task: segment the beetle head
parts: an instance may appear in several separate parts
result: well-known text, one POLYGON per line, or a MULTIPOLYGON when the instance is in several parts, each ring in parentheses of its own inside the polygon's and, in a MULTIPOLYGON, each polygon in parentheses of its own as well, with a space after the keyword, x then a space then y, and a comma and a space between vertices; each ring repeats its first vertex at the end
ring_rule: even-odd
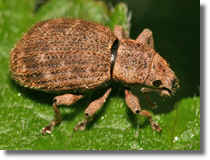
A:
POLYGON ((168 64, 165 59, 163 59, 157 52, 153 58, 150 72, 149 73, 148 77, 145 82, 145 85, 152 86, 150 87, 155 87, 157 92, 159 92, 161 96, 170 96, 174 94, 179 87, 179 81, 175 74, 170 68, 168 64))

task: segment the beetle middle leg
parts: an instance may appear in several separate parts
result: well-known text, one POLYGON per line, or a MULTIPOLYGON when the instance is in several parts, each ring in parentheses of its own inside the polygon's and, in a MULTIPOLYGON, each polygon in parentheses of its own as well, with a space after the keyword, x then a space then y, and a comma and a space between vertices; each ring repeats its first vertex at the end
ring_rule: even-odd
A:
POLYGON ((128 33, 126 33, 123 29, 123 27, 119 25, 115 25, 114 28, 114 33, 117 37, 119 41, 120 40, 128 38, 128 33))
POLYGON ((62 120, 60 113, 60 110, 58 106, 61 105, 66 105, 68 106, 73 104, 80 99, 84 97, 84 95, 79 95, 67 94, 63 94, 65 95, 57 96, 53 99, 53 109, 55 114, 55 118, 48 126, 44 127, 42 132, 43 134, 47 133, 51 133, 53 127, 57 124, 62 120))
POLYGON ((104 95, 100 98, 90 103, 86 110, 85 111, 85 116, 86 120, 82 122, 79 122, 75 128, 74 129, 75 132, 79 127, 82 131, 83 130, 88 122, 91 121, 96 111, 98 111, 102 106, 106 100, 111 91, 111 88, 108 88, 104 95))
POLYGON ((126 89, 125 92, 125 99, 128 106, 132 111, 132 112, 136 114, 140 114, 142 116, 147 117, 150 122, 151 126, 151 128, 154 130, 158 130, 156 131, 161 132, 161 127, 160 129, 159 124, 154 121, 153 122, 152 116, 150 112, 146 110, 141 110, 141 107, 140 107, 138 98, 134 95, 133 95, 129 89, 126 89))
POLYGON ((152 31, 148 29, 144 29, 141 34, 137 37, 136 41, 143 42, 141 43, 148 44, 150 48, 154 49, 154 41, 152 33, 152 31))

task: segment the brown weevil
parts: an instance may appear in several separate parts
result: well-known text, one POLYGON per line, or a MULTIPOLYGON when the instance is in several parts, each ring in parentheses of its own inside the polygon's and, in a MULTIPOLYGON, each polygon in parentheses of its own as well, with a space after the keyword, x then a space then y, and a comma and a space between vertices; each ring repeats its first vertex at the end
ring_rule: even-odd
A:
POLYGON ((179 87, 177 78, 167 63, 154 49, 154 45, 152 33, 149 29, 145 29, 136 40, 128 39, 124 37, 123 31, 121 26, 115 26, 114 31, 102 25, 83 20, 66 18, 59 18, 41 22, 35 25, 29 32, 25 34, 13 50, 11 54, 10 64, 11 74, 12 78, 23 86, 38 90, 60 94, 53 99, 53 107, 55 115, 55 119, 50 124, 43 128, 43 134, 47 133, 51 133, 53 127, 61 121, 60 111, 58 105, 71 105, 83 97, 88 93, 101 88, 108 88, 103 96, 90 104, 85 111, 86 121, 78 123, 74 130, 80 129, 84 129, 87 122, 91 120, 96 111, 100 109, 111 91, 110 85, 112 80, 119 82, 125 87, 125 100, 128 106, 133 112, 141 115, 147 117, 151 124, 151 128, 160 132, 162 130, 157 123, 153 121, 150 112, 146 110, 141 110, 138 98, 130 92, 130 88, 138 84, 144 84, 151 88, 142 87, 141 91, 145 93, 149 102, 153 105, 148 97, 147 92, 153 91, 157 92, 162 96, 172 96, 179 87))

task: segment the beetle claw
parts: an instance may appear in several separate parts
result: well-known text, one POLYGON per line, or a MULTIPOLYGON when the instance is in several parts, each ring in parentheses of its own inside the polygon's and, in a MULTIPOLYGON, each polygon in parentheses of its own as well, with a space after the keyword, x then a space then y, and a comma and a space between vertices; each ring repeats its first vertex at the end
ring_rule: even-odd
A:
POLYGON ((45 127, 42 129, 42 134, 45 135, 46 133, 51 134, 52 132, 52 126, 49 125, 45 127))
POLYGON ((82 122, 79 122, 76 126, 75 128, 74 126, 74 131, 76 131, 79 127, 80 130, 84 130, 86 125, 88 121, 86 120, 82 122))
POLYGON ((161 132, 162 130, 159 125, 159 124, 152 120, 152 118, 149 118, 151 124, 151 128, 154 130, 158 130, 156 131, 161 132))

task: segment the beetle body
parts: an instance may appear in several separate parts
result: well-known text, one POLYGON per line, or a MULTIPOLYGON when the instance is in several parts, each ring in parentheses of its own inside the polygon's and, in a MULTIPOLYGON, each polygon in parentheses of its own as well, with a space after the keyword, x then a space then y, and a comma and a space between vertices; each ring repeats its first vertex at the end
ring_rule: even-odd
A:
MULTIPOLYGON (((60 93, 65 92, 68 94, 55 97, 53 103, 54 110, 57 118, 44 128, 44 132, 51 132, 52 127, 61 121, 60 112, 57 106, 64 104, 71 105, 81 98, 87 93, 94 90, 105 87, 109 88, 105 94, 99 99, 91 103, 85 112, 87 120, 83 123, 78 124, 77 128, 82 128, 87 122, 90 117, 101 107, 111 90, 109 87, 112 79, 123 84, 126 88, 125 94, 126 102, 131 110, 135 113, 138 113, 149 118, 154 129, 159 129, 159 126, 150 119, 151 115, 146 112, 141 111, 140 106, 136 105, 138 101, 128 88, 132 87, 138 84, 144 84, 155 88, 160 94, 169 96, 173 94, 178 87, 178 80, 166 61, 154 50, 153 39, 150 30, 145 30, 136 40, 124 39, 120 26, 116 26, 114 32, 102 25, 82 20, 65 18, 66 19, 56 19, 44 21, 37 24, 27 33, 23 37, 12 51, 11 56, 10 65, 12 77, 15 81, 26 87, 43 91, 60 93), (77 93, 77 95, 71 94, 72 93, 77 93)), ((145 88, 143 92, 151 91, 145 88)))

